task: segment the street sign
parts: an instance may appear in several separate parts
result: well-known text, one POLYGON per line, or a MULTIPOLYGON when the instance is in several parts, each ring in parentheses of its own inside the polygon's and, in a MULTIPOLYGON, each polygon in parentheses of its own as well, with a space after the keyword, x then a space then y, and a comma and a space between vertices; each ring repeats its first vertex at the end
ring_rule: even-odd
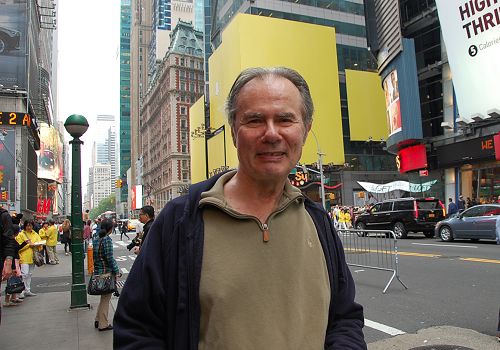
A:
POLYGON ((426 176, 428 176, 428 171, 426 168, 425 170, 421 170, 419 171, 419 175, 423 177, 426 176))

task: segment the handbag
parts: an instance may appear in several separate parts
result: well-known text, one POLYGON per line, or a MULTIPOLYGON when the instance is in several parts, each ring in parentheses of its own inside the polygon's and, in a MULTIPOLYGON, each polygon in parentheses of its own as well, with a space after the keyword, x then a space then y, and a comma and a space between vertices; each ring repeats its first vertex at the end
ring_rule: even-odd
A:
POLYGON ((34 248, 33 249, 33 261, 35 265, 39 267, 44 265, 45 263, 43 254, 38 250, 34 248))
POLYGON ((102 239, 100 239, 98 248, 99 258, 102 262, 104 267, 104 273, 100 274, 93 273, 90 278, 88 284, 87 291, 89 295, 100 295, 113 293, 116 289, 116 275, 110 272, 106 272, 106 265, 102 256, 102 239))
POLYGON ((98 295, 109 294, 114 292, 116 288, 116 282, 115 275, 112 273, 94 274, 90 278, 88 285, 87 291, 89 295, 98 295))
POLYGON ((21 293, 25 288, 25 286, 23 282, 21 277, 17 276, 12 276, 7 280, 6 293, 9 294, 14 294, 21 293))

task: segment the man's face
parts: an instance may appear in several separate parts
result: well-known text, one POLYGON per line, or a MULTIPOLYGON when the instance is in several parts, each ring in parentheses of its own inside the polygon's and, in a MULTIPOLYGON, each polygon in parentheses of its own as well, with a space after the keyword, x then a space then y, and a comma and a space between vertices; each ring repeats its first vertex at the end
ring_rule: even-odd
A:
POLYGON ((148 219, 148 217, 145 213, 141 212, 139 214, 139 221, 144 224, 147 223, 148 219))
POLYGON ((311 126, 304 124, 302 113, 302 99, 298 90, 290 81, 284 78, 271 76, 263 79, 253 79, 242 88, 236 102, 236 112, 234 124, 232 131, 233 141, 237 149, 239 161, 239 171, 251 178, 258 180, 272 180, 278 178, 286 178, 301 156, 303 145, 311 126))

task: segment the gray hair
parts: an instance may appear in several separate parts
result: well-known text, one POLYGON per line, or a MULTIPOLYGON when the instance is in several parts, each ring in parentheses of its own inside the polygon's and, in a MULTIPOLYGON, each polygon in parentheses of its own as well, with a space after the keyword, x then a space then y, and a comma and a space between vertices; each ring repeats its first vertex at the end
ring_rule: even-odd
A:
POLYGON ((228 121, 231 127, 234 127, 236 115, 236 101, 242 89, 247 83, 256 78, 262 79, 269 76, 276 77, 281 77, 286 79, 293 83, 299 91, 302 98, 302 103, 303 107, 302 112, 303 121, 307 125, 311 124, 313 119, 314 107, 308 84, 302 76, 296 71, 290 68, 284 67, 273 67, 269 68, 257 67, 255 68, 248 68, 242 71, 236 79, 229 93, 226 103, 226 112, 228 116, 228 121))

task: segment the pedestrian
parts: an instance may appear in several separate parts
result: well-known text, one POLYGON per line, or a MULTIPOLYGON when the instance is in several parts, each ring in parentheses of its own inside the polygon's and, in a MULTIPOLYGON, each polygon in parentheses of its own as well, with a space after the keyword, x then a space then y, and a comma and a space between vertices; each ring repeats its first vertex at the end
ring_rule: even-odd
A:
MULTIPOLYGON (((47 234, 48 226, 49 228, 48 222, 43 222, 41 226, 37 232, 35 229, 34 229, 39 235, 42 240, 46 240, 47 238, 47 234)), ((47 247, 45 246, 44 245, 43 252, 45 259, 46 264, 48 264, 50 263, 50 259, 48 253, 47 247)), ((35 224, 36 226, 36 221, 35 224)))
POLYGON ((130 239, 131 238, 127 235, 128 229, 128 221, 126 220, 122 222, 121 232, 120 239, 121 240, 123 241, 123 235, 125 235, 129 241, 130 239))
POLYGON ((288 175, 298 162, 308 133, 312 125, 313 105, 307 82, 296 72, 287 68, 250 68, 241 73, 232 87, 226 104, 233 142, 236 147, 239 161, 237 169, 224 172, 191 187, 188 194, 168 202, 152 225, 120 296, 114 319, 114 350, 146 348, 174 349, 366 349, 363 333, 363 308, 354 301, 355 295, 354 283, 346 263, 341 242, 325 210, 288 182, 288 175))
MULTIPOLYGON (((110 272, 114 274, 118 277, 122 275, 119 270, 117 263, 113 256, 113 246, 111 237, 109 236, 112 232, 113 228, 113 222, 109 219, 102 220, 100 230, 97 236, 94 236, 93 243, 94 274, 102 274, 110 272)), ((109 309, 112 293, 101 295, 94 322, 94 327, 102 331, 112 330, 113 326, 109 323, 108 316, 109 309)))
POLYGON ((23 224, 23 230, 16 236, 16 240, 20 246, 19 252, 21 273, 25 288, 19 297, 23 298, 26 296, 36 296, 36 294, 31 291, 31 282, 32 276, 35 266, 33 258, 33 249, 41 250, 44 245, 36 245, 36 243, 41 241, 40 237, 33 229, 34 224, 32 220, 25 220, 23 224))
POLYGON ((49 264, 53 265, 58 264, 59 264, 59 260, 56 247, 57 247, 58 232, 53 219, 50 219, 48 223, 48 228, 46 232, 46 246, 48 254, 49 260, 49 264))
POLYGON ((64 249, 66 257, 70 252, 71 254, 71 223, 69 219, 65 219, 61 225, 62 229, 61 243, 65 244, 64 245, 64 249))
POLYGON ((459 212, 465 210, 466 206, 465 208, 465 202, 462 194, 460 194, 459 197, 459 199, 457 203, 458 210, 459 212))
POLYGON ((85 222, 83 230, 84 249, 84 253, 86 252, 90 241, 92 237, 92 233, 91 226, 92 222, 90 219, 85 222))
POLYGON ((449 198, 448 213, 448 217, 449 217, 454 214, 458 212, 458 208, 456 204, 453 202, 452 198, 449 198))
POLYGON ((144 242, 152 224, 154 220, 155 215, 153 206, 148 205, 141 208, 139 213, 139 217, 140 223, 144 225, 142 229, 142 233, 137 236, 127 248, 132 251, 136 254, 139 254, 140 248, 144 242))
MULTIPOLYGON (((16 242, 12 239, 18 231, 14 226, 12 217, 6 209, 0 206, 0 230, 1 234, 0 241, 0 267, 2 270, 1 276, 1 280, 6 280, 13 275, 12 264, 14 260, 16 249, 16 242)), ((0 325, 1 323, 1 306, 0 308, 0 325)))

